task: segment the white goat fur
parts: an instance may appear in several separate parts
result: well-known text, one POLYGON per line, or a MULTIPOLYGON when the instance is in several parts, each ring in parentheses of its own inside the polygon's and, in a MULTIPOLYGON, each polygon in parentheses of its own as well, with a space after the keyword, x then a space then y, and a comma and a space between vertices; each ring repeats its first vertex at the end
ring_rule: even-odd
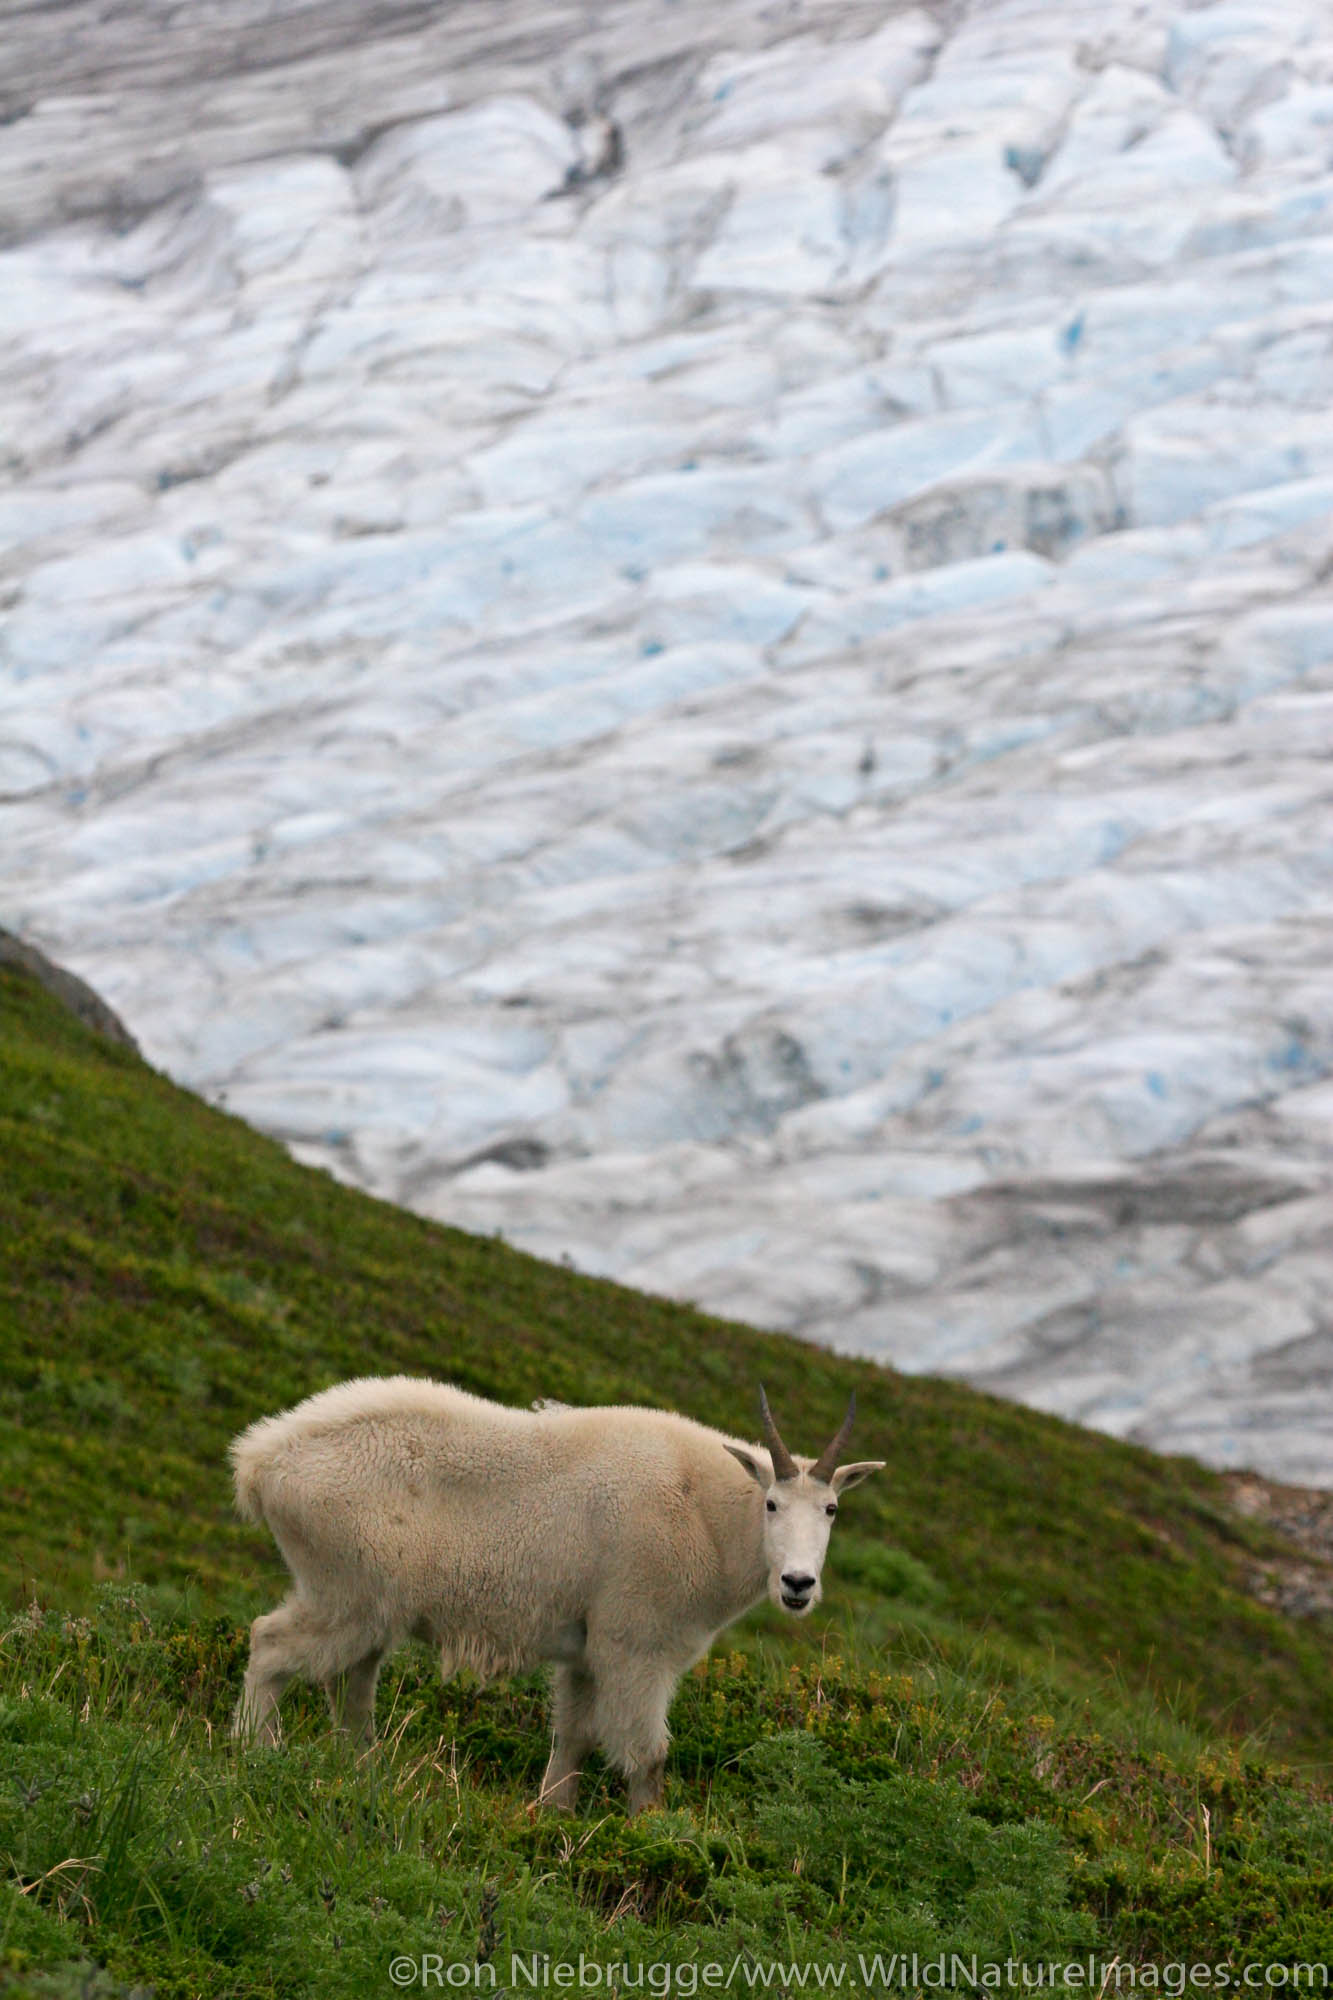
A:
POLYGON ((775 1485, 772 1454, 675 1414, 629 1407, 512 1409, 439 1382, 402 1377, 351 1380, 251 1426, 232 1445, 237 1505, 243 1517, 269 1525, 295 1584, 280 1608, 256 1620, 235 1732, 277 1740, 277 1698, 294 1675, 324 1683, 336 1719, 360 1738, 372 1736, 375 1685, 382 1659, 411 1634, 439 1645, 445 1676, 467 1666, 486 1679, 553 1662, 553 1747, 541 1797, 558 1806, 573 1805, 583 1758, 594 1745, 629 1776, 631 1811, 660 1799, 670 1699, 681 1673, 706 1652, 718 1632, 769 1592, 795 1610, 814 1603, 836 1492, 878 1465, 841 1466, 827 1479, 809 1479, 812 1460, 796 1460, 797 1476, 775 1485), (801 1604, 779 1594, 794 1546, 812 1594, 801 1604))

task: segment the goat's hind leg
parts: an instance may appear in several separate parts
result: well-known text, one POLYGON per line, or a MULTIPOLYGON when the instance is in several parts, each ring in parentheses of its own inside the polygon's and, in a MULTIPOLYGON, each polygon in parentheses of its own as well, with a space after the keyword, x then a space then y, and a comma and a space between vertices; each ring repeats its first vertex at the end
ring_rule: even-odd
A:
POLYGON ((369 1746, 375 1741, 374 1709, 377 1683, 384 1653, 377 1647, 339 1673, 326 1677, 324 1684, 334 1726, 348 1735, 355 1744, 369 1746))
POLYGON ((299 1655, 292 1645, 293 1604, 290 1600, 275 1611, 256 1618, 251 1625, 249 1658, 241 1695, 232 1719, 232 1737, 276 1745, 281 1738, 278 1705, 283 1690, 300 1669, 299 1655))
POLYGON ((256 1619, 251 1629, 251 1652, 242 1693, 233 1720, 233 1736, 275 1744, 280 1740, 278 1701, 288 1682, 297 1677, 321 1683, 328 1693, 335 1720, 363 1733, 373 1717, 374 1687, 384 1649, 377 1633, 358 1619, 330 1614, 311 1601, 296 1594, 273 1612, 256 1619))

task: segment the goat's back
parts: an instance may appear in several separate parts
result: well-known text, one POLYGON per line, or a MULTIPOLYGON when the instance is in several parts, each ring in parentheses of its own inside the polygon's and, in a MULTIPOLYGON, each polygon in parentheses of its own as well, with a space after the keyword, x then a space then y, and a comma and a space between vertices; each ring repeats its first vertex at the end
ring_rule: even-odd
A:
POLYGON ((730 1568, 756 1503, 755 1488, 726 1452, 722 1434, 671 1413, 621 1407, 515 1410, 434 1381, 394 1377, 350 1381, 250 1427, 232 1445, 238 1507, 249 1518, 267 1521, 298 1584, 308 1595, 382 1602, 395 1628, 483 1627, 495 1634, 496 1653, 541 1655, 549 1630, 566 1621, 613 1615, 641 1628, 678 1617, 688 1603, 721 1621, 738 1587, 730 1568))

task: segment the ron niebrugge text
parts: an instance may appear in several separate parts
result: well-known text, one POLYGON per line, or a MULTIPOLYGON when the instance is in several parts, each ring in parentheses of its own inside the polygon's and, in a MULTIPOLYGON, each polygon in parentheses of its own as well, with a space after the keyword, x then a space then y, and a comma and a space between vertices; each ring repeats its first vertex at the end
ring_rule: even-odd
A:
MULTIPOLYGON (((1076 1961, 983 1960, 958 1954, 927 1956, 888 1953, 860 1954, 848 1960, 764 1961, 743 1953, 727 1961, 681 1962, 579 1959, 562 1961, 541 1953, 512 1953, 506 1983, 510 1993, 645 1993, 659 2000, 675 1995, 687 2000, 701 1992, 734 1990, 790 1995, 793 1991, 834 1991, 847 1995, 934 1990, 1081 1990, 1094 1996, 1141 1992, 1175 1995, 1204 1991, 1319 1993, 1329 1988, 1329 1966, 1323 1962, 1235 1964, 1185 1960, 1149 1963, 1091 1957, 1076 1961)), ((495 1962, 449 1961, 441 1953, 400 1954, 389 1962, 389 1976, 394 1986, 501 1991, 495 1962)))

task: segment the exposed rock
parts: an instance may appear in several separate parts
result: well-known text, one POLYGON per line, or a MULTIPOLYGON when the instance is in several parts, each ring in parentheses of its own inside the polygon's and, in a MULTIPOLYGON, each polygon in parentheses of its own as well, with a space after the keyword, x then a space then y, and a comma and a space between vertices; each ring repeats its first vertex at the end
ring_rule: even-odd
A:
POLYGON ((1333 1616, 1333 1492, 1281 1485, 1249 1471, 1225 1476, 1229 1499, 1238 1513, 1270 1523, 1311 1558, 1306 1564, 1289 1558, 1270 1562, 1252 1572, 1251 1587, 1260 1600, 1289 1615, 1308 1617, 1333 1616))
POLYGON ((0 928, 0 966, 16 969, 32 977, 49 992, 72 1014, 86 1026, 105 1038, 138 1052, 138 1045, 113 1010, 80 978, 54 962, 41 951, 0 928))

